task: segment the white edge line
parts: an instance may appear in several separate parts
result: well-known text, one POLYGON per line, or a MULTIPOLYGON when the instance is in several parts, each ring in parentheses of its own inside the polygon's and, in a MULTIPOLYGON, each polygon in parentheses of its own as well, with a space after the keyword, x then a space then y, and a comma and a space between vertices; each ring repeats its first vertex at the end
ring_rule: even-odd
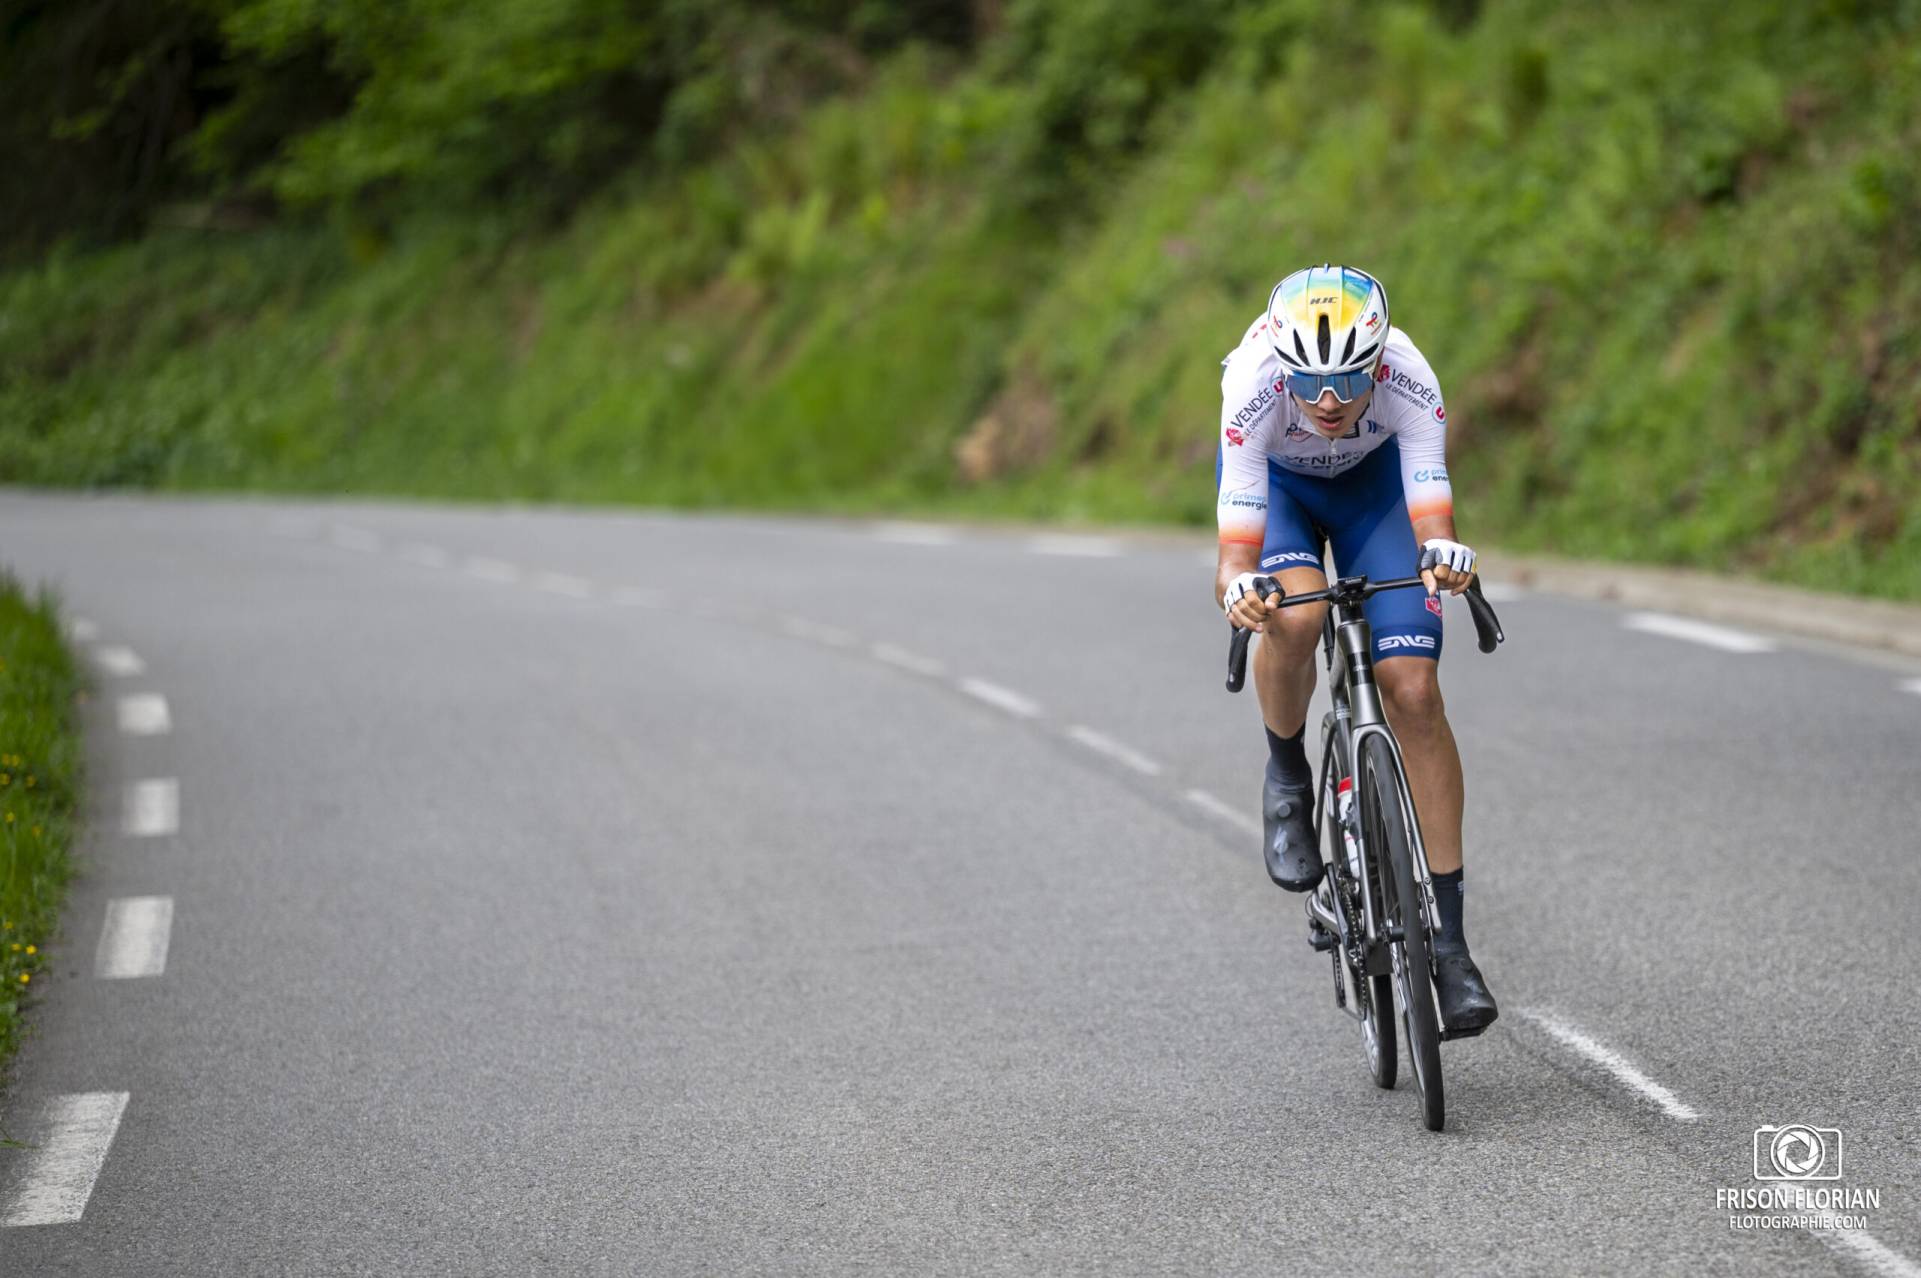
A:
POLYGON ((1817 1229, 1808 1231, 1823 1242, 1846 1253, 1861 1264, 1871 1273, 1887 1278, 1921 1278, 1921 1266, 1862 1230, 1817 1229))
POLYGON ((170 836, 177 831, 179 803, 178 780, 170 778, 139 780, 130 784, 125 793, 123 833, 138 837, 170 836))
POLYGON ((130 648, 118 645, 106 645, 93 649, 96 662, 111 675, 118 677, 130 677, 144 673, 146 668, 144 661, 130 648))
POLYGON ((1776 650, 1777 645, 1772 641, 1747 632, 1662 613, 1648 612, 1634 612, 1624 618, 1622 623, 1625 628, 1696 643, 1734 653, 1745 654, 1769 653, 1776 650))
POLYGON ((439 546, 423 543, 413 542, 403 546, 400 551, 401 557, 410 562, 429 567, 446 567, 452 560, 449 552, 439 546))
POLYGON ((1089 727, 1076 725, 1065 731, 1068 737, 1089 749, 1144 775, 1157 777, 1163 770, 1160 764, 1127 746, 1089 727))
POLYGON ((1017 717, 1030 719, 1039 717, 1042 709, 1037 703, 1015 691, 982 679, 969 677, 960 680, 958 686, 962 692, 1017 717))
POLYGON ((543 572, 536 577, 534 583, 538 588, 552 593, 575 598, 588 598, 592 594, 592 583, 580 577, 554 572, 543 572))
POLYGON ((120 731, 129 735, 156 735, 171 731, 171 720, 165 697, 159 694, 145 693, 126 696, 118 699, 117 718, 120 731))
POLYGON ((1125 547, 1113 539, 1100 537, 1063 535, 1042 535, 1029 540, 1025 548, 1031 553, 1057 556, 1095 558, 1110 558, 1122 556, 1125 547))
POLYGON ((959 538, 953 530, 941 526, 906 523, 882 523, 872 527, 872 535, 885 542, 907 545, 946 546, 955 544, 959 538))
POLYGON ((1550 1013, 1520 1008, 1521 1016, 1533 1021, 1559 1042, 1585 1057, 1620 1081, 1655 1103, 1673 1119, 1691 1122, 1700 1118, 1700 1112, 1682 1101, 1671 1091, 1649 1077, 1623 1056, 1550 1013))
POLYGON ((1262 833, 1262 824, 1209 791, 1197 789, 1190 789, 1184 792, 1184 796, 1190 803, 1214 816, 1243 830, 1258 836, 1262 833))
POLYGON ((660 591, 636 587, 617 587, 612 590, 607 599, 615 605, 645 607, 661 607, 665 600, 660 591))
POLYGON ((367 530, 345 525, 334 525, 330 532, 330 540, 335 546, 345 549, 368 552, 378 551, 382 543, 378 535, 367 530))
POLYGON ((1921 695, 1921 678, 1911 678, 1900 681, 1899 686, 1902 691, 1913 694, 1921 695))
POLYGON ((945 672, 945 664, 937 659, 919 654, 890 643, 876 642, 870 649, 873 656, 884 663, 927 677, 941 677, 945 672))
POLYGON ((71 638, 77 642, 86 643, 97 639, 100 633, 97 624, 87 618, 79 617, 73 617, 69 623, 68 632, 71 638))
POLYGON ((105 922, 96 953, 96 976, 103 979, 130 979, 158 976, 164 973, 174 906, 173 898, 166 896, 117 898, 108 902, 105 922))
POLYGON ((469 557, 464 564, 464 570, 470 575, 485 580, 499 582, 515 582, 520 576, 520 570, 512 564, 500 560, 481 557, 469 557))
POLYGON ((82 1217, 129 1100, 129 1092, 69 1094, 52 1098, 47 1107, 47 1134, 27 1158, 19 1188, 0 1225, 12 1227, 73 1223, 82 1217))

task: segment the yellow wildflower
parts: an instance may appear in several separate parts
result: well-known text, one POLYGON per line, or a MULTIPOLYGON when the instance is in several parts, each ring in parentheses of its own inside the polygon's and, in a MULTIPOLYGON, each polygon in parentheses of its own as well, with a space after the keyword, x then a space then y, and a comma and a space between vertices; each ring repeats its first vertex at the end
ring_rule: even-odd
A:
POLYGON ((22 972, 19 977, 20 984, 28 984, 30 981, 30 974, 22 972))
POLYGON ((37 953, 37 947, 29 943, 25 948, 25 953, 30 956, 37 953))

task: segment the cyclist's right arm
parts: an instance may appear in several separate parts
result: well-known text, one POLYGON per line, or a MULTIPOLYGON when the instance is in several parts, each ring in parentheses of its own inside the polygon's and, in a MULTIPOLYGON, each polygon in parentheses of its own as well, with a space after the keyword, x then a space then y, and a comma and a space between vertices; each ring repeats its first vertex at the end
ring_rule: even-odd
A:
POLYGON ((1219 547, 1215 595, 1217 604, 1225 606, 1227 594, 1237 580, 1257 572, 1266 525, 1268 482, 1268 439, 1280 415, 1281 396, 1263 372, 1257 352, 1244 345, 1228 356, 1222 382, 1223 399, 1219 440, 1221 470, 1217 496, 1219 547))

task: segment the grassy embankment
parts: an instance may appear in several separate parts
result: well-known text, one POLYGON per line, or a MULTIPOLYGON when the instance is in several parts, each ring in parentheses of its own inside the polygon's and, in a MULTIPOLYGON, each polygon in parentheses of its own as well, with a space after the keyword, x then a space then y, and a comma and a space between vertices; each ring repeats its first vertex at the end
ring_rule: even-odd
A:
POLYGON ((44 962, 44 947, 54 933, 68 871, 68 857, 81 778, 82 752, 74 712, 81 679, 60 635, 54 603, 46 594, 30 600, 12 579, 0 573, 0 847, 5 859, 4 879, 0 879, 0 1067, 10 1057, 17 1041, 21 1009, 44 962))
POLYGON ((1346 33, 1249 15, 1201 82, 1159 106, 1146 146, 1049 181, 1031 128, 1041 89, 992 69, 897 58, 856 98, 821 104, 794 136, 753 142, 688 175, 606 196, 558 230, 476 218, 414 225, 381 242, 329 227, 162 233, 118 250, 67 253, 0 281, 0 480, 258 489, 1208 522, 1219 361, 1284 270, 1323 258, 1364 264, 1388 281, 1397 320, 1429 354, 1446 389, 1463 534, 1523 549, 1739 569, 1830 587, 1921 598, 1921 38, 1913 5, 1691 6, 1633 0, 1601 7, 1489 2, 1471 27, 1444 31, 1423 8, 1384 7, 1346 33))

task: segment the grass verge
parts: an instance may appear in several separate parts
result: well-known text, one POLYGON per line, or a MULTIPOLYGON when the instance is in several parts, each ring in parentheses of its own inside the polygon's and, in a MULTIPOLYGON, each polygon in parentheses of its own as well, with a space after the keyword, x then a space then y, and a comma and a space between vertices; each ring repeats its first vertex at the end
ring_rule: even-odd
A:
POLYGON ((22 1010, 46 961, 45 948, 55 930, 69 872, 68 854, 74 832, 84 756, 74 710, 81 691, 81 677, 60 633, 55 599, 45 591, 31 597, 11 575, 0 569, 0 854, 5 858, 5 876, 0 881, 0 1068, 10 1059, 19 1039, 22 1010))

